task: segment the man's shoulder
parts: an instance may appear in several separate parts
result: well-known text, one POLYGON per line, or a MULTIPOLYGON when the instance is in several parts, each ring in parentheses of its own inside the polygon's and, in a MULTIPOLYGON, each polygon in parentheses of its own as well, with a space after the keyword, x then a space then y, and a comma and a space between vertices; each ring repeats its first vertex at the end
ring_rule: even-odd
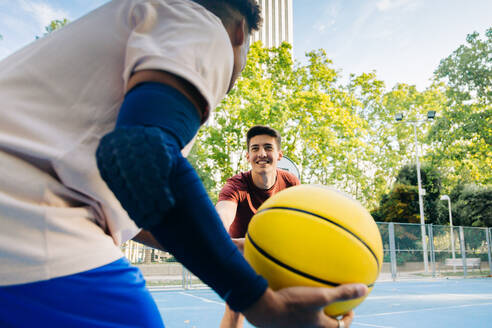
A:
POLYGON ((282 179, 285 182, 286 186, 290 186, 299 185, 300 183, 299 179, 293 174, 285 170, 277 168, 278 173, 279 175, 282 179))
POLYGON ((230 186, 234 186, 235 188, 242 189, 246 189, 248 185, 248 180, 250 176, 250 171, 245 171, 247 172, 242 172, 231 177, 227 179, 226 183, 223 187, 230 186))
POLYGON ((227 181, 222 188, 219 194, 219 201, 228 200, 237 202, 242 200, 245 196, 245 194, 248 190, 248 172, 243 172, 230 177, 227 181))

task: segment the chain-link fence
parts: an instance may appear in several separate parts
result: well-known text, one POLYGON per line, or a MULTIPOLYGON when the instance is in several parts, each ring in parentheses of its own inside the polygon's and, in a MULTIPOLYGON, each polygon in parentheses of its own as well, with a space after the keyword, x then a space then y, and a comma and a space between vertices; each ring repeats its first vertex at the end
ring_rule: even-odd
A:
MULTIPOLYGON (((425 225, 425 231, 427 246, 427 254, 423 253, 422 240, 422 229, 420 224, 394 223, 385 223, 377 222, 382 237, 384 252, 383 268, 379 280, 393 280, 438 277, 467 277, 490 276, 492 267, 491 247, 492 235, 492 228, 456 227, 433 225, 425 225)), ((139 267, 144 275, 148 286, 153 287, 180 288, 188 289, 206 286, 199 279, 177 262, 171 254, 151 248, 135 242, 129 241, 122 246, 122 250, 131 263, 139 267)))
POLYGON ((121 249, 128 260, 142 271, 148 287, 169 288, 181 288, 185 289, 196 288, 206 286, 200 280, 185 268, 169 253, 152 248, 133 241, 129 241, 122 245, 121 249))
POLYGON ((425 224, 425 238, 422 238, 421 224, 385 223, 378 223, 384 246, 384 261, 382 273, 380 279, 396 279, 431 277, 466 277, 489 276, 492 268, 491 247, 491 228, 455 227, 425 224), (422 239, 427 242, 427 254, 423 250, 422 239))

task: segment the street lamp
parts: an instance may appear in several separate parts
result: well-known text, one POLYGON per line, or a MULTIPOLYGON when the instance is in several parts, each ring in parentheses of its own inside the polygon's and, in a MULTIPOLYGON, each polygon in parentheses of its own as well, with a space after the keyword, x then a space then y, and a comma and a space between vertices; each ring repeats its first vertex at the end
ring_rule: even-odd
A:
POLYGON ((454 260, 455 258, 455 251, 454 242, 453 223, 452 219, 451 202, 450 197, 447 195, 442 195, 440 198, 440 200, 446 200, 448 201, 449 217, 450 227, 451 239, 452 257, 454 260))
POLYGON ((420 167, 418 146, 417 131, 417 125, 419 124, 435 118, 436 112, 434 111, 429 111, 427 114, 427 120, 415 120, 403 121, 403 114, 399 113, 395 115, 395 120, 400 123, 407 123, 412 124, 414 129, 416 159, 417 171, 418 191, 419 203, 420 217, 422 240, 424 267, 425 272, 428 272, 428 265, 426 237, 425 222, 424 214, 423 197, 425 194, 425 189, 422 188, 421 183, 421 176, 420 167))

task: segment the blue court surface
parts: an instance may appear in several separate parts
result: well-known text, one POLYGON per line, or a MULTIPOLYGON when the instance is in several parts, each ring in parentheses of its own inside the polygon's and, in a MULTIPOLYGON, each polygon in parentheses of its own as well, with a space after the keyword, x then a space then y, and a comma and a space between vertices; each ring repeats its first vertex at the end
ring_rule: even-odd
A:
MULTIPOLYGON (((471 327, 475 328, 492 327, 492 278, 482 279, 462 279, 386 282, 377 283, 369 297, 355 310, 356 316, 351 327, 409 328, 442 327, 471 327)), ((192 289, 183 290, 151 291, 163 317, 166 327, 171 328, 185 327, 190 328, 218 328, 224 309, 224 303, 211 289, 192 289)), ((254 327, 247 322, 244 327, 254 327)))

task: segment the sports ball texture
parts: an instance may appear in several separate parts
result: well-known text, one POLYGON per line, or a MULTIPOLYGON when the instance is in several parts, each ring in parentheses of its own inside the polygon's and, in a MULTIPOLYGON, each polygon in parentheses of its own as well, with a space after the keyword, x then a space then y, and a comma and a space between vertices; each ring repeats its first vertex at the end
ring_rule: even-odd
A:
MULTIPOLYGON (((380 272, 383 259, 383 250, 381 237, 377 225, 367 210, 357 201, 334 189, 318 185, 300 185, 283 190, 263 203, 249 224, 245 242, 244 256, 256 271, 267 279, 269 286, 275 290, 292 286, 310 286, 333 287, 347 283, 365 283, 371 291, 380 272)), ((365 297, 334 303, 324 309, 329 316, 338 316, 346 313, 361 303, 365 297)))

